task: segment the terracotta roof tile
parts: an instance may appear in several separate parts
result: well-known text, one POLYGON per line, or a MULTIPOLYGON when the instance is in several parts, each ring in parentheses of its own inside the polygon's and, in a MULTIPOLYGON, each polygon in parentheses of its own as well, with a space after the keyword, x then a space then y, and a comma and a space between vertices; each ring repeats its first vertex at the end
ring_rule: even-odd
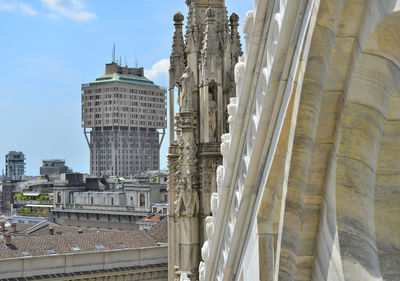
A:
POLYGON ((167 214, 157 213, 155 214, 153 214, 148 216, 141 219, 139 220, 142 222, 154 222, 158 223, 167 216, 165 215, 167 214))
POLYGON ((99 251, 95 244, 99 244, 103 246, 105 250, 121 249, 119 243, 125 244, 127 248, 135 248, 156 246, 156 240, 145 231, 103 231, 99 232, 88 232, 80 234, 76 233, 72 234, 54 235, 31 236, 25 237, 12 237, 12 245, 5 245, 3 240, 0 244, 0 258, 23 257, 22 251, 28 251, 31 256, 50 255, 47 251, 49 249, 54 249, 56 254, 72 253, 76 252, 72 248, 72 246, 77 246, 81 252, 99 251))
POLYGON ((161 222, 152 227, 151 229, 147 231, 150 236, 158 242, 161 243, 168 243, 168 219, 166 218, 164 219, 162 219, 161 222))

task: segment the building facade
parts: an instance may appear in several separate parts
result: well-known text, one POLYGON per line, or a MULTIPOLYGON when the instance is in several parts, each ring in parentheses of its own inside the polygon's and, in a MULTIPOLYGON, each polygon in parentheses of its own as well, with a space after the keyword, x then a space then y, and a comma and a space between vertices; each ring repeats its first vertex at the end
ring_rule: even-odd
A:
POLYGON ((23 180, 25 173, 25 156, 23 152, 11 151, 5 156, 6 175, 5 173, 5 175, 7 180, 23 180))
POLYGON ((235 67, 236 97, 229 104, 229 132, 222 137, 221 149, 224 164, 217 168, 217 190, 211 198, 212 216, 206 217, 207 238, 201 250, 200 280, 344 280, 400 280, 400 97, 400 50, 399 46, 400 14, 400 1, 304 0, 271 0, 267 1, 254 1, 254 10, 248 12, 244 21, 245 54, 235 67))
POLYGON ((55 222, 65 225, 70 225, 90 227, 102 227, 106 228, 111 227, 121 229, 128 229, 137 228, 136 223, 140 219, 149 215, 154 209, 153 204, 157 203, 166 207, 165 213, 168 209, 166 203, 167 195, 166 184, 155 180, 164 177, 158 176, 152 177, 145 177, 135 178, 121 182, 117 178, 106 179, 107 183, 103 190, 88 183, 88 179, 84 182, 74 183, 67 181, 69 180, 54 182, 54 207, 52 211, 54 216, 55 222))
POLYGON ((161 141, 166 127, 166 90, 156 85, 144 76, 144 68, 133 68, 123 67, 114 62, 106 65, 105 74, 89 84, 82 84, 82 125, 90 150, 90 173, 99 176, 106 175, 110 176, 129 177, 140 171, 159 170, 159 157, 160 141, 159 130, 163 131, 161 141))
POLYGON ((14 202, 14 192, 16 184, 15 182, 8 181, 4 181, 2 186, 1 195, 1 202, 0 209, 2 214, 11 214, 12 209, 12 205, 14 202))
POLYGON ((61 174, 70 173, 72 172, 65 164, 66 161, 61 159, 52 159, 48 160, 45 160, 41 161, 44 162, 40 168, 40 175, 46 177, 50 179, 60 179, 61 174))

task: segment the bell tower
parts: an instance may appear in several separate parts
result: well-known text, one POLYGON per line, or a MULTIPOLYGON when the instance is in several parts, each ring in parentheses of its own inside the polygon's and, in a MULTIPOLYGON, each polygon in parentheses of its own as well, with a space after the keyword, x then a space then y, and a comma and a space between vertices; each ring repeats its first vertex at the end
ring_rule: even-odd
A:
POLYGON ((231 97, 235 97, 234 67, 242 53, 240 39, 238 31, 238 16, 233 14, 228 18, 224 0, 186 0, 189 9, 186 27, 186 35, 182 31, 184 16, 180 13, 175 14, 173 19, 175 28, 170 59, 169 80, 169 108, 170 112, 169 121, 170 144, 168 157, 169 179, 168 185, 169 197, 168 235, 169 239, 169 280, 198 280, 198 267, 201 259, 200 250, 206 237, 205 224, 205 218, 211 214, 210 200, 212 192, 216 192, 216 167, 221 164, 222 158, 220 151, 221 136, 228 131, 227 118, 227 106, 231 97), (175 116, 174 107, 175 98, 180 106, 175 116))

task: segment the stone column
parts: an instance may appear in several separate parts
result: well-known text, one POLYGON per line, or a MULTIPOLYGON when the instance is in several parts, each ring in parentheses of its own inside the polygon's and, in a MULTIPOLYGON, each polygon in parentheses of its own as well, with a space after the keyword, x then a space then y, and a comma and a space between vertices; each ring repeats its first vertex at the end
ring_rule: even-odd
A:
POLYGON ((169 144, 171 145, 175 142, 174 133, 175 126, 174 125, 174 88, 170 88, 169 91, 169 144))
POLYGON ((195 133, 197 121, 195 112, 185 111, 178 114, 177 119, 177 125, 180 130, 180 134, 178 140, 178 147, 179 157, 177 160, 176 173, 175 202, 170 208, 174 208, 174 221, 176 221, 175 229, 177 240, 173 242, 176 244, 175 278, 178 278, 182 273, 186 273, 191 280, 197 280, 198 272, 197 270, 200 259, 199 228, 199 223, 198 218, 200 205, 198 191, 199 187, 197 155, 197 149, 195 137, 195 133))

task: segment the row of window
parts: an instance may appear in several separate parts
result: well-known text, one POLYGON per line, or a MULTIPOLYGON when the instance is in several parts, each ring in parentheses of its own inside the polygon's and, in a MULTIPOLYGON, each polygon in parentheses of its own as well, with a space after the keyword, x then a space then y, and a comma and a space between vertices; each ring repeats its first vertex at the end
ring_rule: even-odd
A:
MULTIPOLYGON (((107 88, 87 89, 82 91, 83 96, 84 95, 89 95, 93 93, 99 93, 118 92, 136 94, 144 95, 157 96, 165 96, 165 92, 152 91, 136 89, 131 89, 115 87, 109 87, 111 88, 107 88)), ((126 98, 126 94, 114 93, 114 97, 126 98)), ((111 93, 104 96, 110 96, 111 98, 111 93)))
MULTIPOLYGON (((146 160, 142 159, 144 160, 128 161, 118 161, 117 163, 120 165, 137 165, 137 167, 140 163, 142 167, 144 165, 149 165, 151 164, 156 166, 158 165, 158 161, 150 161, 146 160)), ((99 161, 92 161, 92 165, 96 164, 97 166, 101 168, 101 167, 111 165, 115 163, 112 161, 101 161, 97 160, 99 161)), ((109 169, 111 168, 108 167, 103 167, 109 169)), ((127 166, 125 169, 129 169, 127 166)), ((110 169, 112 170, 112 168, 110 169)))
MULTIPOLYGON (((155 120, 165 120, 165 116, 153 115, 133 114, 120 113, 118 112, 114 112, 112 113, 104 113, 103 116, 105 116, 105 118, 115 117, 128 118, 142 119, 155 120)), ((98 118, 102 118, 102 113, 98 113, 92 114, 89 113, 84 115, 85 119, 92 119, 93 116, 98 119, 98 118)), ((135 120, 130 120, 133 121, 135 120)))
POLYGON ((99 126, 103 124, 106 125, 120 125, 118 124, 125 125, 129 125, 127 124, 134 125, 153 126, 155 127, 162 128, 166 126, 166 123, 164 122, 143 121, 131 120, 128 124, 127 120, 121 119, 114 119, 112 120, 106 119, 103 123, 102 120, 95 120, 94 122, 91 120, 86 121, 85 120, 84 125, 88 127, 95 125, 99 125, 99 126))
MULTIPOLYGON (((152 108, 166 108, 165 103, 156 103, 136 102, 130 102, 122 101, 118 102, 109 100, 110 101, 103 101, 103 105, 109 105, 114 104, 119 105, 138 106, 152 108)), ((102 105, 102 102, 100 101, 95 101, 94 103, 89 101, 90 102, 87 102, 83 103, 83 106, 89 107, 93 106, 97 106, 102 105)), ((130 110, 133 111, 133 108, 130 110)), ((108 110, 111 110, 111 106, 110 109, 108 110)), ((82 108, 85 109, 85 108, 86 107, 82 108)))
POLYGON ((98 107, 94 108, 92 107, 90 108, 84 108, 82 109, 83 113, 92 112, 93 112, 119 111, 131 112, 146 113, 151 113, 161 115, 165 115, 166 111, 162 109, 159 110, 155 109, 140 108, 133 107, 135 108, 123 107, 98 107))

